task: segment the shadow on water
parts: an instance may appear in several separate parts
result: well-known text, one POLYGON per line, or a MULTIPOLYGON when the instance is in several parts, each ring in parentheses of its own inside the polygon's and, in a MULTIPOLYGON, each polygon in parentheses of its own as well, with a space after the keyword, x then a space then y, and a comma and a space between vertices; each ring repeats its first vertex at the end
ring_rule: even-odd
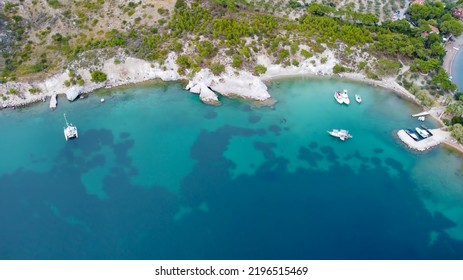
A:
POLYGON ((128 132, 116 136, 107 130, 90 130, 78 141, 69 143, 61 150, 52 170, 42 173, 21 169, 1 177, 0 196, 0 241, 0 259, 459 259, 463 258, 463 242, 451 238, 443 231, 456 225, 442 214, 428 212, 415 192, 413 183, 399 162, 389 158, 383 162, 378 158, 367 159, 357 152, 350 157, 373 162, 372 166, 363 163, 360 171, 355 171, 339 162, 338 157, 332 147, 312 142, 300 149, 299 159, 305 161, 312 167, 317 167, 320 160, 328 159, 331 165, 330 169, 302 168, 289 172, 287 159, 275 156, 276 143, 254 141, 254 147, 263 154, 266 160, 251 175, 243 174, 232 179, 229 172, 237 165, 223 156, 231 137, 248 137, 268 133, 263 129, 251 129, 232 126, 224 126, 213 131, 202 130, 191 149, 191 157, 197 162, 191 173, 184 177, 179 194, 172 193, 162 186, 143 187, 131 184, 130 177, 135 168, 128 153, 135 143, 128 132), (116 164, 104 178, 103 187, 109 198, 102 200, 86 192, 80 176, 85 172, 108 161, 103 149, 112 151, 116 164), (191 209, 175 220, 176 214, 184 207, 191 209), (391 178, 388 171, 392 166, 400 175, 391 178), (438 238, 430 244, 431 232, 438 232, 438 238))

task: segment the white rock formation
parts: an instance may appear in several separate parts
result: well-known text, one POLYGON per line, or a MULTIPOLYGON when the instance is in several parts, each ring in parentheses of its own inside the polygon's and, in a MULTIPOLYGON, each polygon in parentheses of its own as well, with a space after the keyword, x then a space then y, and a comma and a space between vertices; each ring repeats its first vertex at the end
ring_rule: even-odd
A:
POLYGON ((83 87, 81 86, 72 86, 66 90, 66 96, 69 101, 73 101, 82 93, 83 89, 83 87))
POLYGON ((214 76, 209 69, 203 69, 196 74, 194 78, 190 81, 186 87, 186 89, 193 93, 199 94, 200 99, 207 104, 212 104, 216 105, 220 103, 216 94, 209 88, 213 81, 214 76))
POLYGON ((262 101, 270 98, 270 94, 268 93, 266 85, 257 77, 246 71, 242 71, 235 75, 233 68, 229 68, 226 72, 218 76, 213 75, 209 69, 203 69, 195 75, 195 76, 187 85, 186 89, 193 93, 199 93, 202 101, 209 104, 216 104, 219 102, 217 96, 214 92, 215 91, 224 96, 235 96, 249 99, 262 101))
POLYGON ((211 84, 211 88, 216 91, 225 96, 236 96, 248 99, 256 100, 261 101, 265 100, 271 97, 267 90, 267 86, 257 77, 246 71, 241 71, 236 75, 233 69, 229 68, 226 73, 215 79, 215 83, 211 84))

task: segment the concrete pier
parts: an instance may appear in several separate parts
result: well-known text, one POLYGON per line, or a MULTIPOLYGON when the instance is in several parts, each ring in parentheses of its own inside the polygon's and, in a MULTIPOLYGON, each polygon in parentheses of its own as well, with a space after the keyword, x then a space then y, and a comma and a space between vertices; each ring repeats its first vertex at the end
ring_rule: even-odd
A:
POLYGON ((424 151, 450 140, 451 138, 450 132, 444 131, 439 128, 437 129, 432 129, 428 130, 434 135, 425 139, 419 140, 421 141, 416 141, 411 137, 403 130, 399 130, 397 134, 401 141, 405 143, 409 148, 419 151, 424 151))

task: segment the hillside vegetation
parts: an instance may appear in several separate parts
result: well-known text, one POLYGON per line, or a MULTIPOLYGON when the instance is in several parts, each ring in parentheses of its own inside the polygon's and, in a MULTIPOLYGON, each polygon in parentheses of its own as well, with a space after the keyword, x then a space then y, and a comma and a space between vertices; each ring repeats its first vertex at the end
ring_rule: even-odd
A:
MULTIPOLYGON (((445 54, 442 36, 459 35, 463 29, 460 22, 451 16, 450 12, 455 5, 432 2, 421 5, 412 5, 409 11, 409 21, 403 19, 395 20, 385 19, 384 13, 364 13, 373 11, 363 6, 369 1, 322 1, 326 4, 297 1, 254 1, 236 0, 152 1, 134 2, 118 0, 106 1, 24 0, 4 2, 0 19, 8 24, 3 49, 2 81, 44 78, 69 67, 92 67, 102 60, 121 53, 151 61, 163 62, 169 52, 176 51, 180 74, 191 75, 203 68, 210 68, 216 73, 223 71, 223 63, 230 64, 237 69, 246 69, 258 75, 266 71, 257 62, 257 56, 264 55, 269 56, 273 63, 286 66, 295 65, 327 49, 334 51, 340 63, 332 70, 336 73, 352 71, 362 72, 371 79, 379 79, 384 76, 397 75, 406 64, 413 73, 431 74, 426 86, 428 90, 438 89, 451 92, 456 88, 440 65, 445 54), (430 24, 439 27, 443 33, 422 36, 423 32, 430 31, 430 24)), ((413 88, 409 78, 400 75, 399 79, 406 88, 413 88)), ((389 1, 387 5, 403 7, 403 2, 389 1)))

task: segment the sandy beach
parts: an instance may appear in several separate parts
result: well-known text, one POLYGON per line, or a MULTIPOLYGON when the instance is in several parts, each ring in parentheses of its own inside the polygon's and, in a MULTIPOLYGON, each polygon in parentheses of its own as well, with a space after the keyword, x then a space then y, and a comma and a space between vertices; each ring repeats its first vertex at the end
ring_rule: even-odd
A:
POLYGON ((456 41, 451 42, 447 42, 445 46, 446 52, 446 54, 443 61, 443 68, 445 69, 449 76, 453 76, 453 64, 458 53, 463 45, 463 35, 461 35, 454 40, 456 41))

